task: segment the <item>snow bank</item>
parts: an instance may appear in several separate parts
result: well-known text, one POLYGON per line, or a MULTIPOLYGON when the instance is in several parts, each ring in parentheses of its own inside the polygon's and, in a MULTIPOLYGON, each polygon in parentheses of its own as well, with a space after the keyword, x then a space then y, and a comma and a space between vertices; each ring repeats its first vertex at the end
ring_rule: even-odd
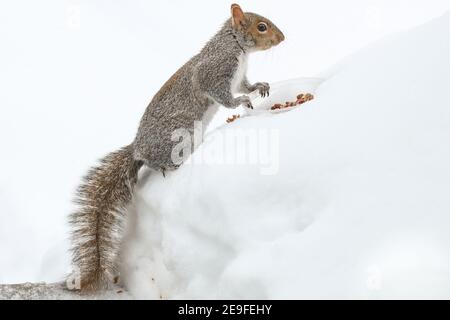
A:
MULTIPOLYGON (((133 294, 143 298, 450 298, 450 98, 448 94, 450 79, 450 13, 434 22, 388 39, 355 55, 328 73, 324 82, 315 90, 316 100, 290 112, 274 115, 262 111, 212 132, 187 166, 166 177, 151 173, 137 191, 136 212, 125 248, 125 280, 133 294), (245 135, 248 142, 240 140, 245 135)), ((272 99, 291 100, 304 89, 313 90, 317 80, 294 80, 276 88, 272 99)), ((259 110, 269 107, 271 100, 259 106, 259 110)))
POLYGON ((65 282, 52 284, 38 283, 37 284, 27 283, 16 285, 0 285, 0 300, 129 300, 133 298, 128 293, 123 291, 121 288, 117 287, 107 291, 101 292, 95 295, 83 295, 75 291, 69 291, 66 286, 65 282))

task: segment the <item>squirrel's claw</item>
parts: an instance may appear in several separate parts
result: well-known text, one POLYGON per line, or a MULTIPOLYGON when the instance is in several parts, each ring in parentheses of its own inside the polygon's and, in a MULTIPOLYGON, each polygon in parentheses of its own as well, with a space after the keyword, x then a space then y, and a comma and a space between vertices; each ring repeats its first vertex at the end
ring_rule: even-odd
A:
POLYGON ((265 82, 260 82, 262 83, 256 83, 254 86, 256 91, 257 90, 258 90, 262 98, 266 98, 266 97, 270 96, 270 86, 269 84, 265 82))
POLYGON ((236 99, 238 104, 250 109, 254 109, 251 100, 248 96, 242 96, 236 99))

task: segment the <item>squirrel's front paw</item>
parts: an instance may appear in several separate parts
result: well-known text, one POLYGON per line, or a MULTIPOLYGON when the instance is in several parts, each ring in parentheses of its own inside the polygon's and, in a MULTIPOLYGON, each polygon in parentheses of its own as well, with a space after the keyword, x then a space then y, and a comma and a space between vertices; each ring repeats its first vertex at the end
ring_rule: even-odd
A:
POLYGON ((253 106, 251 101, 249 97, 244 95, 245 96, 241 96, 237 98, 236 99, 236 105, 244 105, 242 106, 246 107, 250 109, 253 109, 253 106))
POLYGON ((258 90, 262 98, 267 97, 270 95, 270 87, 269 83, 263 82, 257 82, 253 87, 254 90, 252 91, 258 90))

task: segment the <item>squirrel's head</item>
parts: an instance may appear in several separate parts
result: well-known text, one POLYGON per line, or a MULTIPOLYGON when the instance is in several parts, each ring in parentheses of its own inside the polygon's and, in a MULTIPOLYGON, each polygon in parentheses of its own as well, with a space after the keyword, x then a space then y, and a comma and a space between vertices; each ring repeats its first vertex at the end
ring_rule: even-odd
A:
POLYGON ((239 40, 247 48, 253 51, 258 51, 267 50, 279 44, 285 40, 285 36, 277 27, 277 26, 268 19, 256 14, 247 12, 245 14, 237 3, 231 6, 231 20, 232 28, 241 36, 239 40))

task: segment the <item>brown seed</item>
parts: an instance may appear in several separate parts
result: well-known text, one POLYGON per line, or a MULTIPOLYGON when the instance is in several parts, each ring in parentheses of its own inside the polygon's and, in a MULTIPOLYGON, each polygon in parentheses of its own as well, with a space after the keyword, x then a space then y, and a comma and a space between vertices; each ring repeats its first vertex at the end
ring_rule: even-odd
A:
POLYGON ((240 115, 235 115, 233 116, 229 118, 228 118, 226 122, 229 123, 231 123, 240 118, 240 115))
POLYGON ((271 109, 274 110, 281 109, 282 105, 280 104, 276 104, 274 105, 273 105, 271 109))

